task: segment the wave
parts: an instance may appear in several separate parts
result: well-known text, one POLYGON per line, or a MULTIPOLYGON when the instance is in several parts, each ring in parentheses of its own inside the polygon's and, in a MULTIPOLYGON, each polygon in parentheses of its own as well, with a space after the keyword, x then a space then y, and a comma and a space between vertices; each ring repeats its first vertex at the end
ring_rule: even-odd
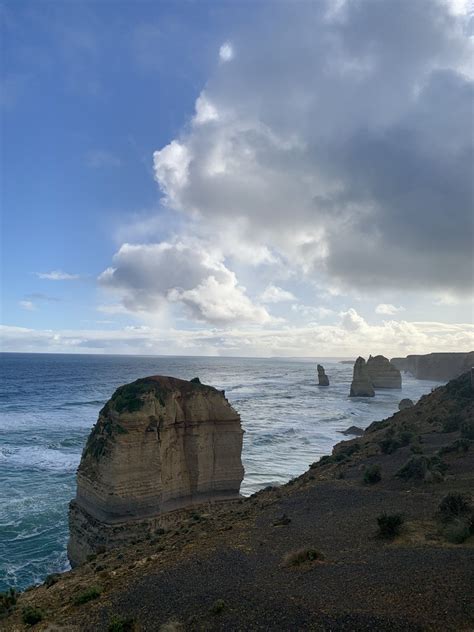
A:
POLYGON ((39 470, 46 470, 54 472, 72 473, 77 469, 80 459, 80 453, 63 452, 59 450, 38 446, 24 446, 20 447, 0 447, 0 463, 4 466, 27 471, 32 469, 39 470))

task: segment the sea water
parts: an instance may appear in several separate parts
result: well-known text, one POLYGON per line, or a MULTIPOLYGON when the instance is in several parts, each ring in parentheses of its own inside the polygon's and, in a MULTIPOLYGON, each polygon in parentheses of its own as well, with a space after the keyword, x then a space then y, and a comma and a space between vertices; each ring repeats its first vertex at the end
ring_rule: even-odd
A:
POLYGON ((47 574, 68 569, 66 547, 68 534, 67 517, 68 503, 75 494, 75 474, 86 439, 100 409, 118 386, 141 377, 160 374, 189 379, 198 376, 202 382, 225 390, 226 396, 241 416, 244 431, 243 460, 245 472, 241 493, 248 495, 268 485, 278 485, 303 472, 322 455, 330 453, 334 444, 345 437, 339 433, 351 425, 365 427, 394 413, 401 398, 408 397, 415 400, 439 383, 416 380, 404 374, 402 390, 381 390, 372 398, 348 398, 353 366, 329 359, 280 359, 23 354, 0 354, 0 591, 12 586, 22 589, 43 580, 47 574), (318 361, 323 363, 330 381, 330 387, 317 387, 316 365, 318 361))

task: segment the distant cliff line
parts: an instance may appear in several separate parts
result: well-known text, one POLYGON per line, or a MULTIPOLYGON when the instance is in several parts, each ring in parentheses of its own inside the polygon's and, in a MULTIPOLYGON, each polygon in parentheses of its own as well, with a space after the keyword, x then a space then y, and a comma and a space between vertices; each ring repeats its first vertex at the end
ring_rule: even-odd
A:
POLYGON ((432 380, 437 381, 447 381, 455 378, 474 367, 474 351, 469 352, 438 352, 422 355, 409 355, 404 358, 392 358, 391 363, 399 370, 408 372, 418 379, 432 380))

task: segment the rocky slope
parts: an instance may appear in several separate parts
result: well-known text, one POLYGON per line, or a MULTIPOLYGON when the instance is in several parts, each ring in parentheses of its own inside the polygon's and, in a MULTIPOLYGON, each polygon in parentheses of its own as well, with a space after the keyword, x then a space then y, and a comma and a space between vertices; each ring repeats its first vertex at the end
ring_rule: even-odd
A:
POLYGON ((23 613, 37 613, 43 617, 34 630, 101 631, 279 631, 442 631, 472 630, 474 626, 474 538, 472 534, 474 474, 474 392, 467 374, 423 397, 416 405, 370 426, 360 438, 339 443, 330 455, 313 464, 306 473, 282 487, 267 489, 228 508, 190 512, 179 526, 133 545, 92 557, 87 563, 21 595, 8 618, 0 622, 3 630, 24 630, 23 613))
POLYGON ((454 378, 467 371, 474 365, 474 351, 462 353, 433 353, 425 355, 409 355, 405 358, 392 358, 391 363, 400 370, 409 372, 418 379, 422 379, 438 381, 447 381, 454 378))
POLYGON ((369 356, 367 363, 367 370, 374 389, 384 388, 397 389, 401 389, 402 383, 400 371, 386 358, 382 355, 375 356, 369 356))
POLYGON ((155 376, 142 379, 119 388, 101 411, 84 450, 77 475, 77 497, 71 503, 69 516, 70 536, 68 554, 72 565, 85 561, 88 555, 148 536, 179 518, 176 512, 190 505, 238 498, 243 472, 241 459, 242 437, 240 418, 221 392, 209 386, 167 377, 155 376))

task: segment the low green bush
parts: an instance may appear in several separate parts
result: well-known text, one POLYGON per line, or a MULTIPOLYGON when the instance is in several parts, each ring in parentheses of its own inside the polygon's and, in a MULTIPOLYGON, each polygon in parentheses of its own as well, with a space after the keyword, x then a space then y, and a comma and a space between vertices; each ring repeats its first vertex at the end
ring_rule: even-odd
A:
POLYGON ((217 599, 213 604, 210 609, 210 613, 215 615, 219 614, 224 611, 226 607, 226 602, 222 599, 217 599))
POLYGON ((10 613, 13 609, 17 602, 17 593, 16 589, 10 587, 6 592, 0 592, 0 618, 10 613))
POLYGON ((363 481, 366 484, 374 484, 378 482, 382 479, 381 473, 381 469, 380 465, 375 464, 367 467, 364 472, 363 481))
POLYGON ((438 508, 438 514, 443 522, 448 522, 456 518, 469 514, 472 510, 472 508, 468 497, 462 494, 456 493, 448 493, 441 501, 438 508))
POLYGON ((446 525, 443 531, 445 538, 450 542, 454 544, 461 544, 471 536, 472 530, 472 521, 468 519, 456 519, 446 525))
POLYGON ((385 539, 392 539, 399 535, 404 521, 402 514, 388 514, 384 512, 377 517, 378 531, 379 536, 385 539))
POLYGON ((86 603, 99 597, 100 597, 102 591, 100 587, 96 586, 92 586, 81 593, 74 599, 74 605, 81 605, 86 603))
POLYGON ((468 440, 474 440, 474 421, 470 420, 462 423, 460 427, 461 433, 461 437, 468 440))
POLYGON ((447 433, 454 432, 460 429, 461 421, 459 415, 452 415, 444 420, 442 426, 442 432, 447 433))
POLYGON ((43 620, 43 615, 42 611, 37 608, 33 606, 26 606, 22 611, 22 619, 23 623, 30 625, 34 625, 39 622, 43 620))
POLYGON ((114 615, 111 619, 108 626, 108 632, 132 632, 135 628, 135 624, 133 618, 125 618, 118 615, 114 615))

